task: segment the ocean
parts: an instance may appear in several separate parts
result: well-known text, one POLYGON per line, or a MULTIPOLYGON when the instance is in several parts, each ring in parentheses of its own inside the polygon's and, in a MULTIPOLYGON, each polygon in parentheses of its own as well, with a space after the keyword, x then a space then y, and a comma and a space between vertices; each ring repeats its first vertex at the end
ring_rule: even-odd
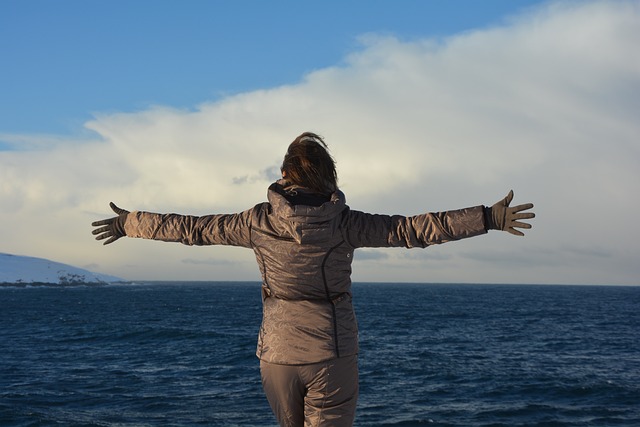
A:
MULTIPOLYGON (((360 393, 355 426, 640 426, 640 287, 509 285, 355 283, 352 290, 360 329, 360 393)), ((277 426, 261 388, 255 346, 261 318, 260 283, 228 282, 148 282, 99 286, 0 287, 0 426, 277 426)))

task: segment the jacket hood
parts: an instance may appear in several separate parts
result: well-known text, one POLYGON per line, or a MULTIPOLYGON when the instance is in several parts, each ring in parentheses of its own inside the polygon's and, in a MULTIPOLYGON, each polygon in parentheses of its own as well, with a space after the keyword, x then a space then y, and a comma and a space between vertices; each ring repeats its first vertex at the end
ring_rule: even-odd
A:
POLYGON ((282 179, 269 186, 267 197, 275 215, 279 217, 294 239, 300 243, 309 243, 330 237, 336 229, 339 221, 334 221, 343 211, 347 207, 345 195, 339 189, 330 195, 330 200, 319 206, 294 205, 287 200, 285 193, 293 191, 302 192, 310 190, 290 185, 286 180, 282 179))

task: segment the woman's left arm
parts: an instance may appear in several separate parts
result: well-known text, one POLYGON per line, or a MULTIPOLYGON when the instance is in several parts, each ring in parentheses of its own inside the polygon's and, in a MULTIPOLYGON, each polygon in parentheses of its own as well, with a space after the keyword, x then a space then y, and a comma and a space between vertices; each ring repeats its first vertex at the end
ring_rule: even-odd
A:
POLYGON ((107 239, 104 244, 112 243, 121 237, 139 238, 181 243, 187 245, 226 245, 246 247, 251 247, 250 236, 252 209, 240 213, 199 216, 181 215, 172 213, 168 214, 162 214, 138 211, 130 212, 119 208, 112 203, 111 207, 119 216, 91 223, 95 227, 99 227, 93 230, 97 240, 107 239))
POLYGON ((127 237, 150 239, 171 242, 177 242, 187 245, 226 245, 246 247, 250 247, 250 226, 251 210, 238 213, 197 216, 174 214, 163 214, 135 211, 129 214, 124 226, 127 237))

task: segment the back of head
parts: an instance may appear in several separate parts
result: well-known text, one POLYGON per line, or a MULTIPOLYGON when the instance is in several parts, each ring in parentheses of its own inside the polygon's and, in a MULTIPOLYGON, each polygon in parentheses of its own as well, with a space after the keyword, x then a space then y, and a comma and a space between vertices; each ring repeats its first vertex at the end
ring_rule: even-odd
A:
POLYGON ((297 137, 289 146, 284 158, 281 169, 286 180, 293 184, 304 187, 321 194, 332 194, 337 188, 337 174, 334 161, 328 151, 328 147, 322 138, 316 134, 309 132, 305 132, 297 137))

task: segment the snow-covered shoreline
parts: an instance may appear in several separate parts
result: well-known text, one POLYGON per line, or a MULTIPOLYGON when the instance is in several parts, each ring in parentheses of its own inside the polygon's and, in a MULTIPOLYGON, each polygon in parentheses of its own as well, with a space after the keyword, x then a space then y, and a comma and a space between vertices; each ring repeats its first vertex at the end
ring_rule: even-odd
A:
POLYGON ((113 276, 91 272, 91 271, 65 264, 41 258, 0 253, 0 285, 24 286, 65 285, 92 285, 125 282, 123 279, 113 276))

